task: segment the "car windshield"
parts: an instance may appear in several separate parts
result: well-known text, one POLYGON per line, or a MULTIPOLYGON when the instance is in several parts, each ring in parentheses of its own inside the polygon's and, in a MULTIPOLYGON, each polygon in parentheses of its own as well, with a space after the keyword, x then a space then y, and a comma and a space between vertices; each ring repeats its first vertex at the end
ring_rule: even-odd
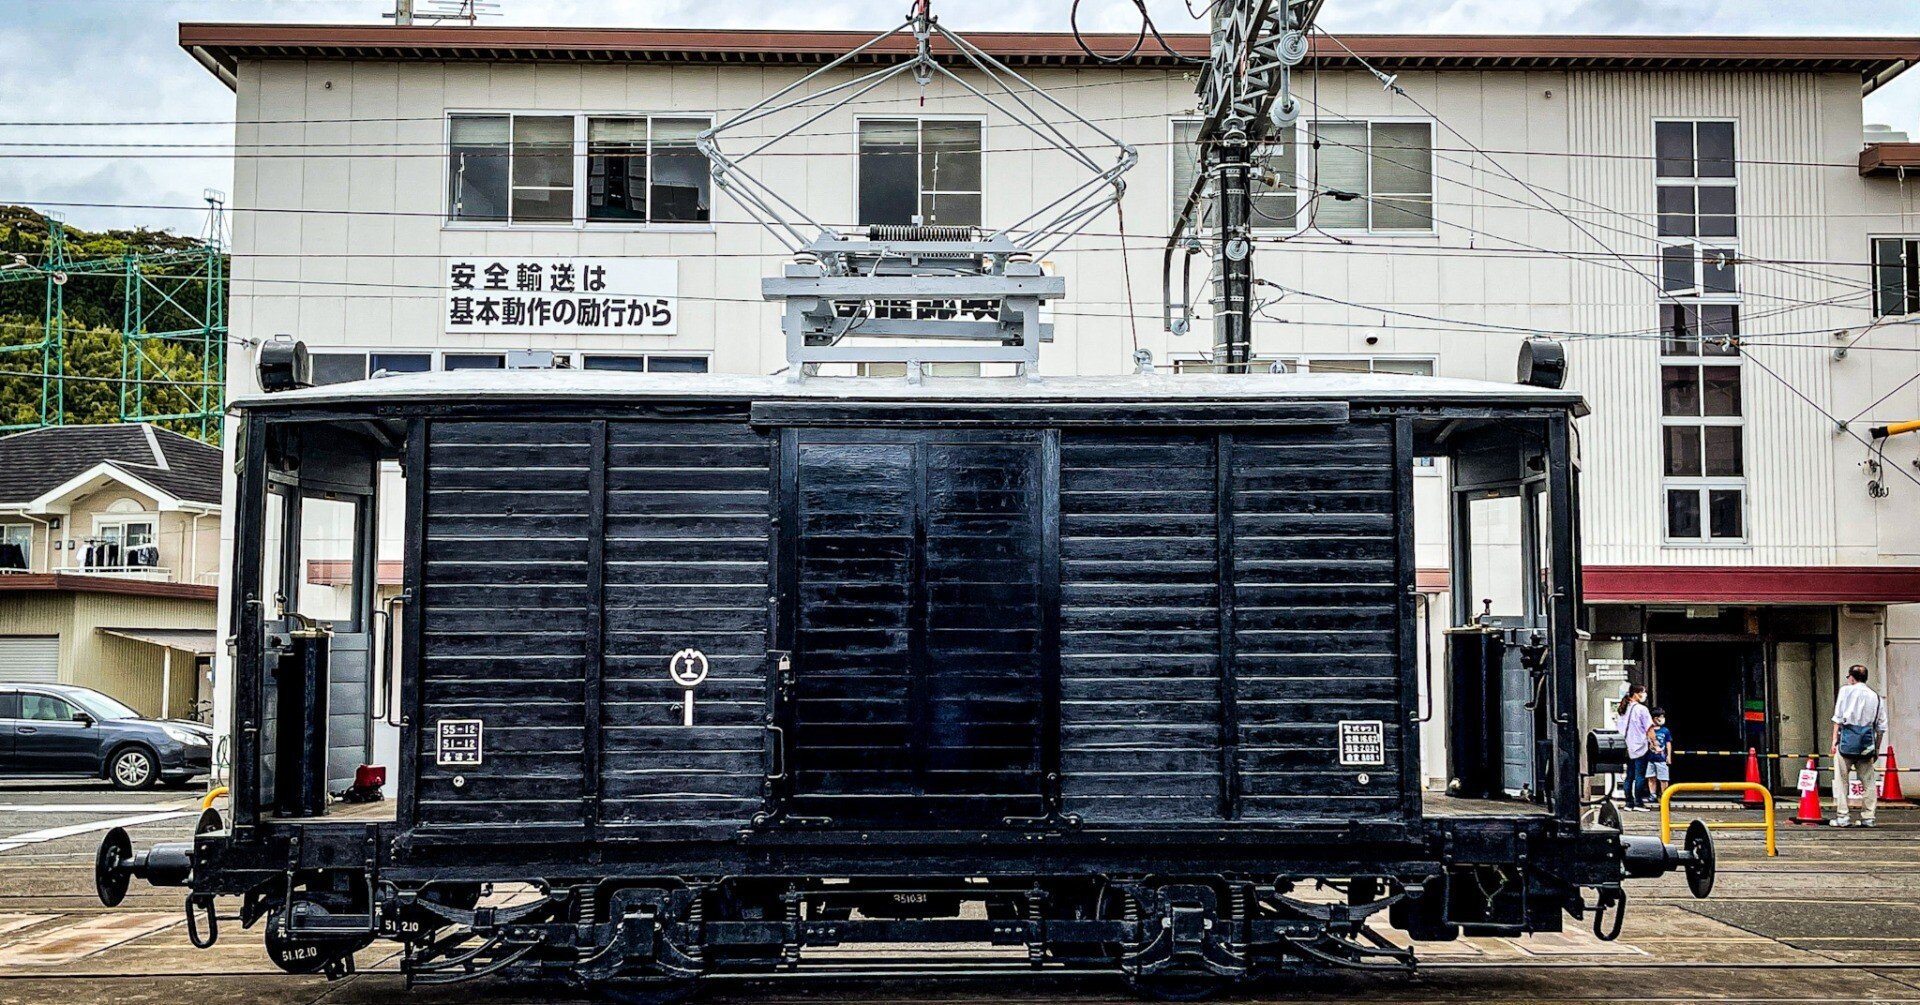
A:
POLYGON ((134 719, 142 717, 138 712, 112 698, 98 692, 86 691, 74 691, 63 695, 96 718, 102 720, 134 719))

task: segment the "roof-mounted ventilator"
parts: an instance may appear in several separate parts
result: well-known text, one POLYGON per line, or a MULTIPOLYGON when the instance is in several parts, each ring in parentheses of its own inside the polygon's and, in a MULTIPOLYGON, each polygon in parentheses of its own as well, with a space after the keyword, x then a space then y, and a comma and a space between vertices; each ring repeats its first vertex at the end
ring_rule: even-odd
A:
POLYGON ((785 303, 783 323, 791 379, 820 363, 906 363, 910 377, 924 364, 953 362, 1014 363, 1024 375, 1037 376, 1040 342, 1051 339, 1051 325, 1041 321, 1041 305, 1065 294, 1064 278, 1045 274, 1041 262, 1117 202, 1124 190, 1123 175, 1139 159, 1136 151, 957 34, 944 28, 929 12, 929 0, 917 0, 904 23, 841 56, 730 119, 698 135, 696 143, 712 164, 714 180, 796 255, 782 277, 763 279, 763 297, 785 303), (921 225, 875 225, 842 229, 820 222, 743 167, 747 162, 901 76, 910 75, 924 89, 937 77, 951 81, 1002 117, 1040 141, 1040 151, 1058 151, 1089 176, 1008 226, 998 228, 921 225), (889 39, 907 34, 914 40, 914 54, 903 62, 836 80, 842 70, 889 39), (721 149, 721 140, 743 127, 799 108, 803 119, 785 131, 747 137, 754 145, 733 156, 721 149), (901 345, 843 345, 848 336, 899 339, 901 345), (985 79, 970 81, 942 62, 943 58, 985 79), (1082 145, 1068 136, 1068 129, 1083 130, 1096 141, 1082 145), (1041 115, 1041 108, 1057 114, 1065 128, 1041 115), (1113 162, 1103 165, 1095 156, 1110 151, 1113 162), (936 58, 935 40, 945 44, 936 58))

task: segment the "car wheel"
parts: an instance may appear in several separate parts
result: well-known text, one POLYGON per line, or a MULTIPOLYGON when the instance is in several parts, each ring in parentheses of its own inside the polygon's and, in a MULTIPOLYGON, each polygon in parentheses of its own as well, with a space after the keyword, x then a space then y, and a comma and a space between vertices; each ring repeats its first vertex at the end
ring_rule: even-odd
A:
POLYGON ((115 788, 123 790, 143 790, 151 787, 158 780, 158 766, 153 755, 141 747, 128 747, 117 752, 110 762, 108 775, 115 788))

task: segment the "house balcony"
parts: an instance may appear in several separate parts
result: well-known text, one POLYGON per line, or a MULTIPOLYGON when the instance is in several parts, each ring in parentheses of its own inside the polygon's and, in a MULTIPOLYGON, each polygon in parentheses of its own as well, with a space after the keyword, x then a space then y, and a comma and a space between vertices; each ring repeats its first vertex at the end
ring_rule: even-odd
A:
POLYGON ((146 582, 172 583, 182 581, 176 578, 173 569, 156 566, 123 566, 78 565, 58 567, 51 570, 54 574, 107 577, 136 580, 146 582))

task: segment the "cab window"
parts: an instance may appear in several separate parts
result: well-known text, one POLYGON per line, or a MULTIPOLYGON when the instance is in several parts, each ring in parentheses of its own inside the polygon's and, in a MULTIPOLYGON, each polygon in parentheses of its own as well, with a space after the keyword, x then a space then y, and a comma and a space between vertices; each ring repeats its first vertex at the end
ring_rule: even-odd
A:
POLYGON ((0 692, 0 719, 7 719, 20 718, 20 695, 16 692, 0 692))

